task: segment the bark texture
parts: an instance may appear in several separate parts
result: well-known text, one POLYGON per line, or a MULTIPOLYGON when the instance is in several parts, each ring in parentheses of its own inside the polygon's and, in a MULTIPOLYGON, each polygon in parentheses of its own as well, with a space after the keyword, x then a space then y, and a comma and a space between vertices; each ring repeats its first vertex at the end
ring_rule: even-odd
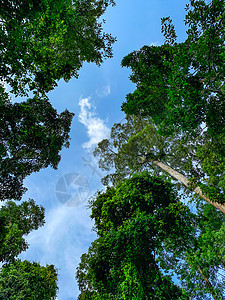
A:
MULTIPOLYGON (((187 187, 190 188, 190 182, 187 177, 180 173, 175 170, 166 164, 161 161, 157 160, 152 160, 151 158, 150 162, 163 170, 182 183, 187 187)), ((225 205, 214 201, 212 201, 204 194, 199 186, 192 190, 203 199, 225 214, 225 205)), ((142 163, 146 161, 146 158, 142 157, 141 156, 140 160, 142 163)))

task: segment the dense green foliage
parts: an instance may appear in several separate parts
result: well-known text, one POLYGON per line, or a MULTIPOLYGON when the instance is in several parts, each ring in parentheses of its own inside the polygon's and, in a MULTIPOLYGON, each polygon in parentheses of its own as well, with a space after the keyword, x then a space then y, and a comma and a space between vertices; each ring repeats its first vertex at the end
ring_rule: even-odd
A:
POLYGON ((25 95, 30 91, 46 93, 57 85, 57 81, 62 78, 68 80, 72 77, 77 77, 79 68, 80 69, 84 61, 90 62, 94 62, 98 65, 102 62, 104 57, 112 57, 111 44, 116 40, 109 35, 103 32, 101 22, 98 20, 110 4, 114 4, 114 0, 90 0, 86 1, 80 0, 73 1, 69 0, 42 0, 38 1, 34 0, 18 0, 11 1, 5 0, 1 0, 0 5, 0 80, 3 80, 11 86, 13 92, 17 95, 25 95))
POLYGON ((122 65, 130 68, 132 72, 130 78, 136 85, 136 90, 128 95, 121 108, 127 113, 137 118, 135 122, 139 127, 130 128, 133 121, 129 115, 127 124, 116 125, 112 128, 110 140, 101 142, 94 153, 100 156, 100 167, 107 169, 109 164, 114 164, 116 171, 114 175, 108 178, 113 180, 117 178, 119 173, 123 177, 132 172, 140 169, 137 165, 137 155, 155 154, 150 158, 156 158, 156 155, 166 154, 163 158, 169 166, 185 175, 192 183, 192 187, 199 186, 205 195, 212 201, 223 204, 225 200, 224 192, 225 186, 224 168, 225 164, 225 126, 224 111, 225 105, 224 74, 224 31, 225 9, 223 0, 215 0, 208 3, 197 1, 191 1, 187 8, 186 23, 188 27, 187 38, 183 43, 177 43, 175 30, 169 18, 162 18, 162 30, 165 36, 165 44, 161 46, 144 46, 139 51, 135 51, 123 58, 122 65), (113 162, 109 163, 111 156, 113 162), (144 129, 146 137, 142 133, 144 129), (123 167, 118 166, 122 162, 123 167), (159 145, 160 141, 164 143, 159 145))
POLYGON ((14 201, 9 201, 0 208, 0 261, 2 265, 0 269, 0 299, 4 300, 13 299, 46 299, 44 300, 56 299, 57 285, 57 273, 53 265, 44 267, 39 265, 38 263, 31 263, 27 261, 21 261, 16 259, 19 254, 27 249, 28 245, 24 236, 28 235, 32 230, 36 230, 44 224, 44 208, 37 205, 32 200, 22 202, 19 206, 14 201))
MULTIPOLYGON (((192 190, 196 184, 200 185, 204 191, 209 192, 210 199, 224 203, 224 195, 220 192, 224 191, 224 170, 223 166, 224 156, 219 155, 216 147, 211 147, 207 137, 199 133, 199 137, 193 140, 191 135, 187 133, 179 134, 167 137, 164 137, 159 134, 156 126, 152 124, 151 117, 131 116, 126 116, 126 122, 116 124, 112 127, 110 137, 101 141, 94 151, 94 155, 99 158, 99 167, 107 171, 111 172, 104 177, 102 181, 106 186, 111 181, 114 185, 121 179, 132 174, 134 172, 139 172, 142 170, 147 170, 153 174, 164 174, 164 176, 172 176, 163 171, 159 166, 153 164, 150 160, 161 161, 172 168, 184 175, 190 180, 190 187, 186 191, 192 190), (148 158, 144 163, 140 163, 141 156, 148 158)), ((221 144, 222 140, 217 140, 217 145, 221 144)), ((221 147, 221 152, 224 150, 221 147)), ((179 188, 182 186, 178 184, 179 188)))
POLYGON ((0 276, 0 298, 3 300, 15 299, 20 300, 42 299, 45 300, 56 299, 57 285, 56 283, 57 279, 57 273, 53 265, 50 265, 45 267, 41 266, 37 263, 33 262, 23 261, 18 260, 12 263, 4 265, 1 269, 0 276))
POLYGON ((224 280, 223 275, 225 250, 224 237, 224 232, 225 217, 221 212, 217 212, 211 205, 203 204, 198 206, 195 214, 191 214, 188 208, 180 202, 172 185, 158 177, 151 176, 147 173, 141 173, 117 184, 116 188, 108 187, 105 192, 98 192, 89 203, 92 210, 91 216, 95 222, 95 230, 98 237, 92 244, 87 253, 82 255, 80 264, 77 270, 77 279, 81 293, 78 299, 190 299, 211 299, 210 294, 216 299, 221 300, 224 295, 224 280), (174 284, 169 274, 175 274, 180 282, 182 289, 174 284))
MULTIPOLYGON (((224 241, 225 233, 225 216, 210 205, 208 204, 202 204, 197 207, 196 215, 197 215, 196 221, 197 223, 197 233, 194 245, 181 255, 182 259, 176 266, 173 262, 170 268, 175 270, 181 280, 182 285, 190 294, 195 299, 212 299, 206 293, 210 293, 214 299, 223 299, 225 291, 224 269, 225 267, 224 261, 225 253, 225 245, 224 241)), ((176 251, 174 251, 173 256, 176 257, 176 251)))
POLYGON ((47 99, 32 98, 34 99, 29 99, 25 102, 17 103, 13 104, 7 103, 0 104, 0 172, 1 176, 0 183, 0 200, 11 199, 19 200, 24 192, 23 184, 23 180, 26 176, 38 171, 42 168, 48 167, 49 165, 56 169, 60 159, 59 151, 65 146, 68 147, 69 132, 73 114, 66 110, 59 115, 47 99))
POLYGON ((203 0, 197 1, 191 1, 191 3, 187 8, 187 13, 185 22, 188 27, 186 42, 180 43, 175 43, 176 36, 171 21, 167 18, 163 18, 163 29, 166 39, 165 45, 159 46, 144 46, 141 50, 132 52, 123 59, 122 66, 130 67, 132 71, 131 80, 137 85, 137 89, 131 94, 127 95, 127 100, 123 105, 124 111, 129 114, 139 114, 151 116, 155 124, 159 126, 162 133, 166 134, 170 134, 176 131, 188 131, 192 132, 198 128, 203 122, 207 125, 208 132, 212 135, 224 134, 225 121, 224 116, 225 103, 224 92, 224 80, 225 48, 224 43, 225 35, 225 5, 223 0, 216 0, 210 1, 208 5, 203 0))
POLYGON ((82 295, 90 294, 93 290, 98 292, 100 297, 108 295, 106 299, 188 299, 184 291, 174 284, 169 276, 164 276, 159 267, 158 260, 164 247, 170 252, 174 247, 182 251, 183 246, 180 242, 181 236, 186 242, 185 247, 192 242, 194 229, 190 212, 178 199, 176 193, 170 183, 164 181, 158 177, 153 177, 146 173, 142 173, 124 181, 119 184, 116 189, 113 187, 108 187, 106 192, 98 192, 95 197, 91 200, 90 205, 92 212, 91 216, 95 222, 95 229, 99 238, 92 245, 87 253, 82 256, 80 265, 77 271, 77 277, 81 293, 80 298, 89 299, 82 295))
MULTIPOLYGON (((125 124, 114 124, 110 138, 100 142, 94 153, 100 157, 99 165, 105 170, 114 171, 103 179, 106 185, 111 181, 114 186, 107 187, 106 191, 97 193, 90 201, 91 217, 95 222, 97 237, 86 254, 82 255, 80 264, 77 270, 77 278, 80 290, 79 300, 90 299, 144 300, 157 299, 165 300, 208 299, 220 300, 224 299, 225 238, 225 217, 211 206, 198 201, 193 214, 180 200, 175 187, 168 181, 169 175, 164 173, 153 161, 163 162, 187 177, 192 190, 197 184, 212 201, 224 204, 225 176, 224 172, 225 162, 225 94, 224 85, 225 43, 225 0, 191 0, 187 8, 185 22, 188 27, 187 40, 178 44, 174 26, 169 18, 162 18, 162 31, 165 37, 165 44, 161 46, 146 46, 127 55, 121 65, 132 69, 130 78, 137 88, 132 94, 128 94, 122 108, 128 115, 125 124), (142 157, 146 158, 143 164, 139 163, 142 157), (174 273, 180 285, 175 284, 174 273)), ((102 24, 99 20, 109 5, 114 5, 114 0, 39 0, 0 0, 0 183, 0 200, 21 200, 24 191, 23 180, 27 176, 49 166, 56 169, 60 160, 60 149, 69 146, 69 132, 73 115, 66 110, 59 115, 48 100, 47 93, 55 87, 60 79, 68 80, 72 77, 78 77, 78 72, 84 62, 93 62, 100 66, 104 58, 112 56, 112 44, 115 40, 112 36, 103 32, 102 24), (8 83, 14 96, 33 96, 25 102, 12 104, 9 96, 4 87, 4 83, 8 83)), ((17 256, 28 247, 24 237, 44 224, 44 209, 31 200, 18 205, 11 201, 7 201, 0 209, 0 260, 3 264, 0 270, 0 299, 55 299, 57 290, 57 273, 53 265, 44 267, 36 263, 17 260, 17 256)))
POLYGON ((225 55, 224 41, 225 15, 225 5, 223 0, 214 0, 207 4, 203 1, 194 1, 187 7, 186 24, 188 28, 186 41, 182 43, 176 43, 176 34, 169 18, 163 18, 162 30, 166 38, 165 44, 161 46, 145 46, 138 51, 134 51, 123 59, 122 65, 132 69, 131 81, 137 84, 137 89, 131 94, 127 94, 127 99, 122 107, 126 113, 131 114, 149 116, 162 134, 171 136, 178 135, 185 136, 189 133, 188 143, 195 142, 195 160, 192 160, 192 167, 198 161, 206 176, 202 179, 207 186, 201 185, 202 190, 211 198, 217 200, 217 202, 224 203, 224 191, 225 123, 224 113, 225 107, 224 73, 225 55))
POLYGON ((12 262, 20 253, 28 248, 28 246, 23 236, 29 234, 33 230, 37 229, 44 224, 44 211, 43 207, 36 205, 33 200, 28 200, 30 201, 25 201, 18 205, 12 201, 9 201, 4 205, 0 208, 0 262, 12 262))

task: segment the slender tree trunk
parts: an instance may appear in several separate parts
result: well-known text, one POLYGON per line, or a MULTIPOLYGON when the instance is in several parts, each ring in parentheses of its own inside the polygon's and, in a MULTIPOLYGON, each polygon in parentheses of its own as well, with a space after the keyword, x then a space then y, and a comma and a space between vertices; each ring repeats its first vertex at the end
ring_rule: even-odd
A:
MULTIPOLYGON (((160 161, 151 159, 150 162, 168 173, 173 177, 183 183, 186 187, 190 188, 190 182, 187 177, 186 177, 172 168, 166 164, 160 161)), ((225 205, 221 204, 217 202, 212 201, 205 195, 203 193, 200 187, 198 185, 193 191, 203 199, 205 200, 216 208, 218 209, 225 214, 225 205)), ((142 162, 146 161, 146 158, 141 158, 142 162)))
POLYGON ((210 289, 210 292, 214 300, 220 300, 216 294, 212 285, 208 279, 204 274, 200 266, 198 265, 197 267, 199 272, 202 276, 205 282, 206 282, 206 286, 210 289))

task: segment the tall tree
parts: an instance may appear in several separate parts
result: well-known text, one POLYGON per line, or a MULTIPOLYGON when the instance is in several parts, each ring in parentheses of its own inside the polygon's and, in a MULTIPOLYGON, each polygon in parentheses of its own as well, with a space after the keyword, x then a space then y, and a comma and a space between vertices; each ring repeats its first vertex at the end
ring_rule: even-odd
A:
POLYGON ((165 44, 157 47, 153 46, 149 47, 145 46, 138 51, 135 51, 123 58, 122 65, 131 68, 132 71, 131 80, 138 86, 134 93, 128 95, 126 102, 122 105, 125 112, 129 114, 141 114, 151 116, 153 120, 164 134, 170 134, 176 131, 185 131, 194 132, 199 126, 203 124, 207 125, 206 130, 212 135, 220 135, 225 133, 225 121, 223 112, 225 103, 224 92, 224 82, 225 44, 224 46, 225 32, 224 28, 225 22, 225 4, 223 0, 214 0, 210 1, 194 0, 187 7, 187 14, 185 19, 185 23, 188 27, 187 38, 183 43, 176 43, 176 35, 174 31, 174 27, 169 18, 162 18, 163 25, 162 30, 166 38, 165 44))
POLYGON ((108 187, 105 192, 98 192, 89 203, 92 210, 91 216, 95 221, 95 227, 98 237, 89 249, 88 253, 82 255, 80 264, 77 270, 77 278, 81 293, 78 299, 158 299, 186 299, 186 294, 194 299, 209 299, 222 300, 224 295, 224 280, 223 276, 224 258, 224 216, 221 212, 217 212, 211 205, 202 204, 197 207, 196 215, 190 214, 189 210, 176 197, 176 193, 170 184, 157 177, 144 173, 118 183, 117 187, 108 187), (164 275, 174 271, 180 281, 183 292, 173 284, 170 278, 164 275))
MULTIPOLYGON (((74 1, 70 0, 39 0, 0 0, 0 7, 0 148, 0 200, 6 200, 11 199, 20 200, 25 189, 23 185, 23 179, 27 176, 49 166, 56 169, 60 160, 59 152, 63 146, 69 147, 69 132, 73 114, 66 110, 59 115, 49 102, 46 94, 57 85, 57 81, 61 79, 68 80, 72 77, 78 77, 78 72, 84 62, 94 62, 99 66, 105 58, 112 56, 112 44, 115 40, 111 35, 103 32, 102 22, 98 21, 109 5, 114 5, 114 0, 78 0, 74 1), (17 96, 27 96, 33 93, 33 98, 21 103, 11 104, 9 95, 4 88, 5 83, 12 87, 10 92, 17 96)), ((34 263, 15 261, 15 257, 22 251, 28 248, 23 236, 43 223, 43 209, 31 202, 24 202, 19 206, 12 202, 8 202, 0 211, 1 225, 0 237, 1 241, 0 257, 3 262, 12 262, 3 266, 0 273, 0 299, 55 299, 57 287, 56 283, 57 275, 53 266, 43 267, 34 263)))
POLYGON ((106 192, 98 192, 93 198, 90 203, 92 210, 91 216, 95 221, 95 229, 99 237, 91 246, 88 253, 83 255, 77 274, 78 282, 83 295, 90 295, 92 291, 96 291, 100 295, 109 294, 119 299, 188 299, 186 295, 182 289, 172 283, 171 278, 162 274, 157 261, 157 256, 161 253, 160 249, 165 246, 168 251, 175 247, 183 250, 183 245, 179 242, 181 237, 186 241, 186 245, 192 241, 193 236, 192 219, 189 210, 178 200, 177 196, 170 183, 164 181, 158 177, 153 177, 146 173, 142 173, 120 183, 116 188, 112 187, 108 187, 106 192))
POLYGON ((99 166, 103 169, 109 171, 113 170, 113 173, 108 175, 103 178, 103 183, 108 184, 109 180, 114 184, 123 178, 130 175, 134 172, 138 172, 142 170, 147 170, 152 173, 162 172, 177 180, 188 190, 192 190, 199 196, 211 204, 225 214, 224 197, 220 190, 223 190, 223 184, 224 180, 223 173, 223 165, 218 159, 213 148, 207 151, 210 156, 206 155, 205 150, 207 144, 204 137, 201 136, 193 141, 192 136, 188 133, 179 134, 168 137, 161 136, 158 132, 150 117, 137 117, 127 116, 127 121, 122 124, 116 124, 112 127, 111 134, 109 139, 105 139, 99 143, 94 152, 94 155, 99 157, 99 166), (212 156, 211 165, 208 158, 212 156), (206 185, 207 181, 211 185, 206 185), (211 170, 211 174, 207 171, 211 170))
POLYGON ((56 169, 60 160, 59 152, 63 146, 69 147, 69 132, 73 114, 66 110, 59 115, 47 99, 35 97, 24 102, 12 104, 8 102, 0 103, 0 173, 1 177, 0 182, 0 200, 13 199, 19 200, 25 190, 23 186, 23 179, 33 172, 36 172, 43 168, 50 166, 56 169))
POLYGON ((14 94, 19 95, 26 95, 30 91, 37 93, 46 93, 57 85, 57 81, 62 78, 68 81, 72 76, 78 77, 78 71, 82 66, 83 62, 94 62, 99 66, 105 57, 112 57, 112 51, 111 46, 115 39, 111 35, 103 32, 102 23, 99 19, 109 5, 114 4, 114 0, 90 0, 86 1, 80 0, 58 0, 54 1, 50 0, 15 0, 11 1, 5 0, 1 0, 0 5, 0 37, 1 41, 0 48, 0 80, 3 80, 10 85, 14 94))
POLYGON ((0 271, 0 297, 2 300, 15 299, 21 300, 24 299, 36 299, 51 300, 56 299, 57 287, 57 272, 53 265, 48 265, 44 267, 35 262, 32 263, 25 260, 25 261, 16 260, 12 263, 4 265, 0 271))
POLYGON ((115 39, 103 32, 102 25, 99 19, 110 4, 114 5, 114 0, 62 1, 38 1, 28 0, 14 1, 2 0, 0 11, 0 35, 1 39, 0 52, 0 120, 0 173, 1 177, 0 186, 1 195, 0 200, 9 199, 21 199, 24 189, 22 183, 26 176, 50 165, 56 169, 60 158, 59 152, 63 146, 68 146, 69 131, 73 114, 66 111, 58 115, 47 99, 46 93, 57 85, 57 81, 62 78, 68 80, 73 76, 77 77, 80 69, 84 61, 94 62, 99 66, 104 58, 113 56, 111 46, 115 39), (36 96, 23 103, 11 105, 9 97, 3 86, 3 82, 9 84, 14 94, 24 96, 31 92, 36 96))
POLYGON ((225 5, 223 0, 203 1, 191 1, 187 8, 187 13, 185 22, 188 26, 187 39, 182 43, 177 43, 175 30, 169 18, 162 18, 162 27, 166 40, 164 46, 145 46, 138 51, 132 52, 123 59, 122 65, 131 68, 132 72, 130 79, 138 86, 132 94, 128 94, 122 108, 127 114, 149 116, 158 129, 159 133, 165 136, 179 136, 182 142, 194 145, 195 158, 190 165, 191 170, 197 165, 200 169, 202 176, 192 176, 192 180, 198 188, 199 192, 208 200, 223 204, 225 200, 224 194, 225 134, 225 125, 224 110, 225 106, 224 77, 224 45, 225 5))

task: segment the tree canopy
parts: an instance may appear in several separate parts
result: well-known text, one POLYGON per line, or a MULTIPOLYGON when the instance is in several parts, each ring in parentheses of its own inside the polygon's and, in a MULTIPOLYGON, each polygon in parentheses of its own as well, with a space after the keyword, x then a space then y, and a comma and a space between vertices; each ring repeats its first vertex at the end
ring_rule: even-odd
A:
MULTIPOLYGON (((185 22, 188 27, 187 38, 183 43, 177 43, 175 30, 170 18, 162 18, 162 30, 165 36, 165 44, 161 46, 144 46, 139 51, 135 51, 123 58, 122 65, 131 68, 132 72, 130 78, 137 86, 136 90, 127 96, 126 102, 123 103, 122 108, 127 114, 148 116, 157 127, 159 133, 165 136, 180 136, 183 144, 193 144, 195 157, 190 165, 190 169, 197 164, 202 174, 201 179, 206 185, 201 184, 202 191, 219 203, 224 203, 224 184, 225 134, 224 130, 225 126, 224 111, 225 106, 224 75, 224 26, 225 22, 224 1, 217 0, 208 2, 202 1, 191 1, 187 8, 185 22)), ((200 179, 194 175, 195 181, 200 179)))
POLYGON ((145 172, 119 182, 116 187, 108 187, 105 192, 99 192, 90 200, 91 216, 95 222, 94 228, 98 237, 92 244, 87 253, 82 255, 80 264, 77 270, 77 279, 81 293, 78 299, 189 299, 190 296, 194 299, 210 299, 210 295, 216 300, 221 299, 224 295, 224 279, 220 275, 224 267, 224 215, 208 204, 200 204, 194 214, 179 200, 175 187, 170 183, 159 177, 152 176, 145 172), (176 274, 178 282, 182 288, 178 287, 171 278, 171 274, 176 274))
POLYGON ((56 299, 57 287, 57 272, 52 264, 45 267, 39 265, 38 263, 34 262, 16 260, 13 263, 4 265, 1 269, 0 276, 0 297, 2 300, 15 299, 21 300, 24 299, 41 299, 45 300, 56 299))
POLYGON ((78 71, 82 66, 84 62, 94 62, 99 66, 105 57, 112 57, 112 52, 111 45, 115 40, 111 35, 103 32, 102 25, 99 19, 109 5, 114 4, 114 0, 90 0, 86 1, 80 0, 73 1, 69 0, 58 0, 54 1, 50 0, 19 0, 11 1, 5 0, 1 0, 0 11, 0 80, 10 84, 12 91, 15 95, 26 95, 31 91, 44 94, 56 86, 58 80, 62 78, 68 80, 73 77, 78 77, 78 71))
POLYGON ((176 171, 180 173, 180 179, 184 175, 186 179, 180 181, 194 190, 201 196, 225 213, 224 176, 225 157, 224 86, 224 1, 216 0, 207 2, 195 0, 190 2, 186 9, 187 13, 185 22, 188 27, 187 38, 184 42, 178 43, 175 29, 170 18, 162 18, 162 31, 165 37, 165 43, 161 46, 145 46, 140 49, 129 54, 122 60, 122 65, 130 68, 132 72, 130 78, 136 85, 136 90, 132 93, 128 94, 122 108, 128 116, 127 124, 115 125, 112 129, 110 139, 102 141, 95 150, 95 154, 100 156, 100 166, 106 169, 114 164, 116 172, 107 178, 116 179, 120 173, 121 177, 142 169, 137 166, 138 156, 142 152, 148 163, 156 165, 165 171, 171 169, 170 175, 176 171), (139 127, 130 128, 133 116, 140 120, 139 127), (169 167, 159 162, 156 161, 163 160, 169 167), (145 131, 146 138, 144 137, 143 130, 145 131), (146 120, 151 125, 147 125, 146 120), (113 162, 109 162, 111 157, 113 162))
POLYGON ((44 208, 40 206, 35 204, 34 200, 30 199, 29 201, 25 201, 18 205, 14 201, 9 201, 0 208, 0 263, 6 263, 14 261, 19 254, 27 249, 28 245, 23 237, 27 235, 33 230, 37 230, 39 227, 44 225, 44 208))
POLYGON ((72 118, 74 114, 66 110, 59 115, 47 99, 33 98, 24 102, 12 104, 3 102, 5 103, 0 104, 0 172, 1 176, 0 183, 0 200, 13 199, 20 200, 24 191, 23 184, 23 180, 26 176, 38 171, 42 168, 48 167, 49 165, 56 169, 60 160, 59 152, 63 146, 68 147, 69 134, 72 118))
POLYGON ((194 191, 194 195, 198 195, 205 200, 213 205, 224 213, 225 213, 223 186, 224 179, 221 161, 218 160, 216 155, 212 156, 213 150, 208 149, 206 154, 205 150, 207 138, 200 136, 194 140, 189 133, 177 134, 168 137, 164 137, 159 134, 157 128, 152 122, 151 117, 131 116, 127 115, 126 122, 116 124, 112 127, 110 137, 101 141, 94 151, 94 155, 99 158, 99 167, 111 172, 101 180, 106 186, 110 182, 116 185, 118 181, 134 173, 143 170, 147 170, 153 174, 160 174, 177 180, 177 188, 183 188, 182 192, 186 191, 190 197, 190 191, 194 191))
POLYGON ((162 246, 168 251, 175 247, 181 251, 183 246, 180 242, 181 237, 187 242, 186 247, 192 241, 194 229, 192 226, 192 219, 189 210, 178 199, 175 191, 170 183, 165 181, 158 177, 150 176, 147 172, 134 176, 121 182, 116 188, 109 186, 105 192, 98 192, 89 203, 92 210, 91 216, 95 222, 95 229, 99 237, 91 246, 88 253, 83 255, 81 259, 81 263, 77 271, 77 277, 81 292, 87 294, 92 291, 96 291, 100 295, 108 294, 112 297, 119 299, 169 299, 188 299, 184 291, 174 284, 169 276, 165 276, 159 268, 158 257, 161 253, 162 246), (134 279, 134 286, 131 284, 134 279))
MULTIPOLYGON (((178 44, 175 29, 170 18, 162 18, 162 31, 165 37, 165 43, 161 46, 146 46, 127 55, 122 61, 122 65, 131 68, 132 73, 129 79, 136 84, 136 90, 128 95, 122 107, 126 114, 126 122, 114 124, 109 138, 101 141, 93 152, 99 159, 99 167, 110 172, 102 181, 107 187, 106 192, 97 192, 90 204, 98 237, 87 253, 82 256, 81 263, 78 268, 77 277, 81 292, 80 299, 115 299, 164 299, 163 290, 156 278, 148 291, 148 281, 156 275, 165 279, 168 299, 172 290, 173 281, 167 281, 165 274, 175 274, 181 287, 176 297, 173 293, 171 299, 183 299, 181 297, 191 297, 191 299, 207 299, 222 300, 224 296, 224 226, 225 222, 224 171, 225 162, 224 75, 224 10, 224 1, 218 0, 206 1, 194 0, 188 5, 185 22, 188 27, 187 40, 178 44), (156 208, 151 211, 151 205, 143 210, 143 203, 157 191, 145 189, 147 185, 137 179, 143 176, 142 170, 147 170, 149 178, 163 180, 176 178, 183 186, 175 185, 184 196, 184 186, 211 204, 204 203, 198 197, 192 213, 179 201, 180 207, 175 206, 171 217, 165 200, 159 208, 160 197, 152 197, 156 208), (144 269, 139 274, 138 263, 144 263, 153 270, 154 275, 144 269), (145 275, 146 290, 142 285, 141 273, 145 275), (153 251, 147 255, 147 246, 153 251), (164 220, 164 212, 170 216, 164 220), (170 228, 175 231, 171 236, 170 228), (217 211, 213 206, 222 211, 217 211), (144 239, 146 246, 142 243, 144 239)), ((160 194, 164 195, 159 183, 155 185, 160 194)))
POLYGON ((160 129, 163 134, 173 134, 174 131, 188 131, 193 133, 197 128, 203 124, 207 125, 207 131, 212 135, 217 135, 224 134, 225 123, 224 114, 225 103, 224 98, 224 65, 225 61, 224 30, 225 25, 224 0, 214 0, 207 3, 201 0, 196 0, 187 5, 187 14, 185 18, 185 23, 188 27, 187 38, 183 43, 177 43, 174 28, 169 18, 162 18, 162 30, 166 38, 164 46, 145 46, 138 51, 132 52, 123 59, 122 66, 130 67, 132 71, 131 80, 137 85, 137 89, 131 94, 127 94, 127 98, 122 107, 125 112, 129 114, 139 114, 151 116, 154 122, 160 129))

